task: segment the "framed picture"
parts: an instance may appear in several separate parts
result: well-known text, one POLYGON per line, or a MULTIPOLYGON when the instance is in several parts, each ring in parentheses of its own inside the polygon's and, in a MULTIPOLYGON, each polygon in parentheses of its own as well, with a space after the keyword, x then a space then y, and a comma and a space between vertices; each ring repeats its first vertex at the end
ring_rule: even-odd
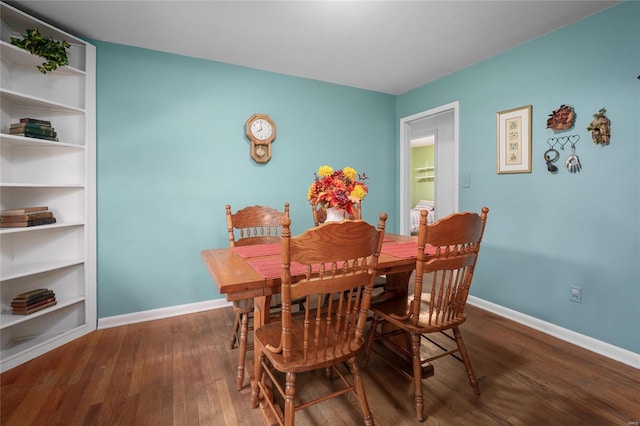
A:
POLYGON ((532 169, 531 153, 532 149, 532 142, 531 119, 532 105, 521 107, 499 112, 497 114, 497 174, 522 173, 530 173, 532 169))

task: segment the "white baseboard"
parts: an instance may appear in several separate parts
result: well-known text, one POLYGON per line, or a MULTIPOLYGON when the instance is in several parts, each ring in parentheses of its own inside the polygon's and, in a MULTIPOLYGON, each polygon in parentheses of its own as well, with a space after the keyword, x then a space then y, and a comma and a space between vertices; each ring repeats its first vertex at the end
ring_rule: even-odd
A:
POLYGON ((496 304, 484 300, 473 296, 469 296, 468 303, 524 325, 555 337, 591 351, 636 368, 640 368, 640 354, 618 347, 572 331, 548 322, 535 318, 496 304))
POLYGON ((219 299, 209 301, 201 302, 156 309, 108 317, 98 319, 97 329, 102 329, 154 320, 167 318, 182 315, 194 313, 231 306, 231 303, 223 299, 219 299))
MULTIPOLYGON (((640 368, 640 354, 635 353, 541 320, 473 296, 469 296, 468 303, 547 334, 636 368, 640 368)), ((168 307, 103 318, 99 319, 97 328, 101 329, 160 319, 227 307, 232 305, 224 299, 219 299, 210 301, 168 307)))

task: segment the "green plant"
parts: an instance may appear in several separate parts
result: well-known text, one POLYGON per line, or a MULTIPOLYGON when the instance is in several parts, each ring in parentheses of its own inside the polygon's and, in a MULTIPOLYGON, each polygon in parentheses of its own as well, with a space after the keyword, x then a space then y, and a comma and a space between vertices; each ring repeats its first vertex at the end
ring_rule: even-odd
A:
POLYGON ((66 49, 70 47, 69 42, 54 40, 50 37, 44 36, 39 33, 37 28, 26 29, 26 34, 21 34, 23 38, 22 40, 12 37, 11 44, 29 51, 34 55, 39 56, 47 60, 42 64, 37 67, 39 71, 45 74, 69 63, 66 49))

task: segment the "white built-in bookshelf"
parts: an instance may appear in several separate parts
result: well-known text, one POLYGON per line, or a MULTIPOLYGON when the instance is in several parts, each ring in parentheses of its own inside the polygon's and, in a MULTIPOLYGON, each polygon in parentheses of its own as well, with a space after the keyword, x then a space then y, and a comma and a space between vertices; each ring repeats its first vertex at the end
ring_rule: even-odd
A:
POLYGON ((0 43, 1 68, 0 73, 0 210, 46 205, 53 212, 57 220, 56 224, 19 228, 0 228, 0 340, 0 371, 5 371, 96 329, 96 259, 95 138, 95 46, 30 16, 4 3, 0 3, 1 32, 0 43), (45 60, 9 43, 11 39, 35 27, 43 34, 57 40, 65 40, 72 45, 68 50, 69 64, 43 75, 36 67, 45 60), (27 315, 12 315, 10 304, 15 295, 39 288, 48 288, 55 292, 57 305, 27 315), (9 126, 25 116, 50 121, 57 133, 59 142, 9 135, 9 126))

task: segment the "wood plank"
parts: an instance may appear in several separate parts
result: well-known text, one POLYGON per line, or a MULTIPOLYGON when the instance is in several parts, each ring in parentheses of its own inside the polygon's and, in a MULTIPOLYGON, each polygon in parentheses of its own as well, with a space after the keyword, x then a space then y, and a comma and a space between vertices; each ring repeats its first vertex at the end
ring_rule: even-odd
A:
MULTIPOLYGON (((2 374, 0 394, 0 423, 4 426, 59 424, 136 424, 223 424, 254 425, 264 424, 261 410, 251 408, 250 389, 247 385, 240 392, 235 390, 236 350, 229 349, 228 336, 233 319, 231 307, 210 311, 96 331, 2 374)), ((640 421, 640 374, 638 370, 472 306, 468 306, 468 321, 461 327, 479 382, 481 396, 474 396, 461 363, 449 357, 434 361, 435 375, 424 380, 426 425, 458 424, 515 425, 550 424, 628 425, 640 421)), ((392 370, 374 353, 363 375, 369 404, 377 425, 416 425, 412 384, 392 370)), ((296 424, 360 424, 361 414, 354 397, 335 398, 296 414, 296 424)), ((299 395, 315 395, 331 384, 320 377, 300 375, 298 386, 299 395)))

